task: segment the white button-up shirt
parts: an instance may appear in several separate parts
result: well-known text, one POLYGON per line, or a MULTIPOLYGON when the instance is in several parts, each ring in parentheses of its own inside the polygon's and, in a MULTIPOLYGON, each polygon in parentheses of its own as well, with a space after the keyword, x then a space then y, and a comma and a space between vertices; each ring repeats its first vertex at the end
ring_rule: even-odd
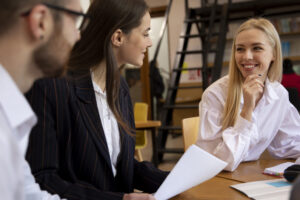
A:
POLYGON ((117 121, 114 115, 110 109, 108 104, 107 103, 107 99, 106 92, 102 91, 100 87, 93 81, 93 85, 95 93, 98 110, 98 111, 103 129, 105 134, 107 144, 109 151, 112 168, 114 176, 116 176, 117 170, 116 172, 117 160, 118 156, 120 152, 120 135, 117 121))
MULTIPOLYGON (((199 107, 199 111, 200 123, 198 139, 196 144, 205 150, 229 163, 225 170, 233 171, 241 162, 246 161, 257 160, 266 148, 273 157, 282 158, 296 158, 300 156, 300 117, 298 112, 294 106, 289 102, 287 90, 279 83, 266 80, 265 84, 264 93, 253 113, 251 122, 243 118, 239 115, 234 126, 226 129, 222 131, 222 120, 224 107, 227 95, 229 77, 225 76, 211 85, 203 94, 199 107)), ((240 112, 244 102, 242 96, 240 104, 240 112)))
POLYGON ((50 195, 47 191, 42 191, 31 173, 30 167, 25 159, 25 154, 27 149, 29 134, 32 128, 38 122, 36 117, 24 96, 20 91, 17 86, 2 65, 0 65, 0 195, 2 200, 56 200, 61 199, 56 195, 50 195))

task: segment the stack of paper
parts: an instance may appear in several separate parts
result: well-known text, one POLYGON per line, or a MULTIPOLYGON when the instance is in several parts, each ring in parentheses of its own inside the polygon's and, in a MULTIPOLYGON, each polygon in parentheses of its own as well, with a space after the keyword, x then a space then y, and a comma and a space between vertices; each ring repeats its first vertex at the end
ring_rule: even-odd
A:
POLYGON ((272 179, 274 180, 261 181, 251 182, 240 184, 230 186, 242 192, 248 196, 250 198, 257 200, 289 200, 289 195, 292 187, 290 183, 289 183, 283 179, 272 179))
POLYGON ((284 171, 287 168, 293 165, 295 163, 291 162, 286 162, 281 164, 268 168, 266 168, 263 173, 265 174, 281 177, 283 177, 284 171))
POLYGON ((154 195, 157 200, 165 200, 185 191, 186 190, 199 184, 213 177, 226 167, 227 163, 219 159, 203 150, 196 145, 192 145, 182 156, 168 176, 154 195))

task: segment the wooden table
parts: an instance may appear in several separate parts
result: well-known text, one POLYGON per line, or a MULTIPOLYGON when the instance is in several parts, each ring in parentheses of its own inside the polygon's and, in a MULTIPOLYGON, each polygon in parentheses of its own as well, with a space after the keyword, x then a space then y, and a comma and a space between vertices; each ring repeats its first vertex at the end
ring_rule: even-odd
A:
POLYGON ((223 171, 216 176, 232 180, 238 181, 243 183, 247 182, 264 180, 277 179, 280 177, 271 176, 263 174, 264 169, 270 167, 286 162, 293 162, 296 160, 288 159, 282 160, 278 160, 272 159, 274 160, 260 160, 249 162, 242 162, 234 172, 231 172, 223 171))
POLYGON ((153 163, 157 168, 158 164, 158 155, 157 151, 156 134, 156 128, 160 127, 161 125, 161 121, 157 121, 149 120, 147 121, 135 121, 135 125, 137 130, 149 130, 151 131, 152 141, 152 150, 153 152, 152 157, 153 163))
POLYGON ((241 163, 237 169, 233 172, 228 172, 224 171, 220 173, 215 177, 209 180, 178 195, 172 198, 172 200, 238 200, 249 199, 247 196, 230 187, 231 185, 253 181, 268 180, 274 179, 278 179, 280 177, 275 177, 263 174, 262 173, 265 168, 277 165, 284 162, 292 162, 295 160, 257 160, 259 161, 247 162, 241 163))
POLYGON ((246 196, 241 193, 230 187, 230 185, 239 184, 240 182, 232 180, 225 179, 220 177, 215 177, 203 183, 184 192, 170 199, 175 200, 249 200, 246 196))

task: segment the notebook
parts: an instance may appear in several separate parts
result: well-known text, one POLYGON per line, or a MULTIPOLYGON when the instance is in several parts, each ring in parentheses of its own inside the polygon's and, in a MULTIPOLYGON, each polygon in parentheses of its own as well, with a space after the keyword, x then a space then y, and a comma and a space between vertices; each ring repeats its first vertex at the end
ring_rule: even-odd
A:
POLYGON ((283 177, 284 171, 287 168, 295 164, 296 163, 290 162, 286 162, 269 168, 265 168, 263 172, 265 174, 274 176, 283 177))
POLYGON ((291 192, 292 186, 290 182, 289 184, 286 180, 282 179, 275 179, 273 180, 259 181, 244 183, 241 184, 231 185, 231 187, 243 193, 249 197, 250 198, 256 200, 289 200, 290 190, 291 192))

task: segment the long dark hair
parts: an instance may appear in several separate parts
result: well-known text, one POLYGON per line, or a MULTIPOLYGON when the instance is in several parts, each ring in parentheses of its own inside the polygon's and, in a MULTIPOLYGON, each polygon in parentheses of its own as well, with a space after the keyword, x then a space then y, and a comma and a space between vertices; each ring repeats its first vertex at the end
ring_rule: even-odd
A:
POLYGON ((139 26, 143 17, 148 10, 148 7, 144 0, 93 0, 87 13, 90 17, 89 23, 81 33, 81 39, 74 47, 71 53, 68 65, 71 72, 75 72, 76 74, 89 75, 90 69, 99 65, 104 59, 106 62, 106 83, 107 101, 110 108, 119 124, 127 133, 131 132, 126 122, 122 118, 120 111, 119 99, 120 77, 119 67, 114 54, 111 42, 112 35, 117 29, 121 29, 125 34, 129 34, 131 30, 139 26))

